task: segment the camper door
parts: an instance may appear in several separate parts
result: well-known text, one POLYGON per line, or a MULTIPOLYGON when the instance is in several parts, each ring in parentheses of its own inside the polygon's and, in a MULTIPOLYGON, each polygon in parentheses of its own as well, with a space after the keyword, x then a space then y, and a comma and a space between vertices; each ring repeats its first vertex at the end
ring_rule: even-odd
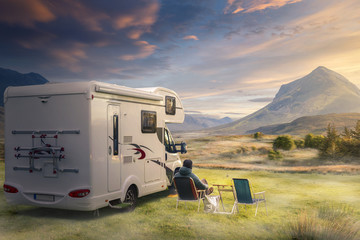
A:
POLYGON ((111 104, 112 105, 108 105, 107 112, 107 131, 108 135, 107 144, 107 163, 108 171, 108 191, 111 192, 119 190, 121 185, 120 180, 121 165, 120 164, 120 155, 121 157, 119 144, 120 134, 119 129, 120 123, 120 106, 111 104))

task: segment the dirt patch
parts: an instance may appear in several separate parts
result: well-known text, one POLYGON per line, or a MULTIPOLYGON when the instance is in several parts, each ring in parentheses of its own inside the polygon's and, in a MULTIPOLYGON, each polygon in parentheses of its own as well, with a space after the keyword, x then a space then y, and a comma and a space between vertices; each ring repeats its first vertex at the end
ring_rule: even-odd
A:
POLYGON ((323 173, 349 173, 353 174, 360 173, 360 165, 333 165, 311 166, 270 166, 251 164, 207 164, 194 164, 194 166, 201 168, 216 168, 223 169, 246 170, 258 170, 278 172, 299 173, 308 173, 312 172, 323 173))

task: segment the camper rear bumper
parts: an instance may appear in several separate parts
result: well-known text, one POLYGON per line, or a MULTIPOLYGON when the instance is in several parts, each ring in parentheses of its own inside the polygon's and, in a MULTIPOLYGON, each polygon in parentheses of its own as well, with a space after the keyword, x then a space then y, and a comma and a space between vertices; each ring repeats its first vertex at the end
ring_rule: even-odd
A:
POLYGON ((68 196, 56 196, 48 194, 43 194, 25 193, 19 192, 14 194, 12 193, 5 193, 6 199, 8 204, 13 205, 30 205, 34 206, 51 208, 62 209, 74 210, 83 211, 91 211, 108 205, 108 203, 99 204, 90 197, 86 197, 82 199, 75 199, 68 196))
POLYGON ((75 198, 71 197, 67 194, 41 193, 29 192, 25 192, 18 188, 20 190, 16 193, 11 193, 5 192, 6 202, 11 205, 30 205, 34 206, 52 208, 73 210, 84 211, 91 211, 108 205, 108 203, 94 196, 90 193, 89 195, 82 198, 75 198))

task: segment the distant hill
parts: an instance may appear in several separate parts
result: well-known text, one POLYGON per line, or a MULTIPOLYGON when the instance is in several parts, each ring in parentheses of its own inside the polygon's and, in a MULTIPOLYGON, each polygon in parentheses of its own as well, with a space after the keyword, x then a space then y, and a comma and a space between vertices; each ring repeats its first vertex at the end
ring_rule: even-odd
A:
POLYGON ((309 74, 302 78, 281 86, 281 87, 272 102, 263 108, 241 119, 225 125, 209 129, 209 133, 222 134, 243 134, 250 130, 271 124, 288 123, 300 117, 307 116, 321 115, 333 113, 360 113, 360 91, 356 86, 341 75, 324 67, 318 67, 309 74))
POLYGON ((50 82, 39 74, 31 72, 31 73, 24 74, 8 69, 0 68, 0 122, 0 139, 4 139, 4 107, 3 109, 4 103, 4 93, 5 89, 9 86, 19 86, 32 85, 43 84, 50 82))
POLYGON ((19 86, 32 85, 43 84, 50 82, 39 74, 31 72, 31 73, 24 74, 8 69, 0 68, 0 98, 1 98, 0 102, 0 106, 4 106, 4 101, 3 103, 5 89, 9 86, 19 86))
POLYGON ((262 127, 248 131, 247 133, 261 132, 265 134, 278 135, 286 134, 295 135, 305 135, 309 133, 318 134, 325 134, 327 129, 328 124, 334 124, 338 133, 343 133, 345 125, 348 129, 353 129, 360 118, 360 113, 344 113, 342 114, 331 114, 311 116, 307 116, 299 118, 289 123, 272 125, 262 127))
POLYGON ((186 114, 185 117, 184 123, 180 124, 168 124, 169 129, 173 132, 183 132, 197 130, 208 128, 228 123, 232 122, 232 119, 228 117, 223 118, 219 119, 199 114, 186 114))

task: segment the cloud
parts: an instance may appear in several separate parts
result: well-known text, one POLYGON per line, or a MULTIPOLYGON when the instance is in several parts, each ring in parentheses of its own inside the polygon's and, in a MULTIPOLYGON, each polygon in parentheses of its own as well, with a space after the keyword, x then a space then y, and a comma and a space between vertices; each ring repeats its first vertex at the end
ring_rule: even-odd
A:
POLYGON ((36 22, 44 23, 48 22, 53 21, 56 17, 52 11, 50 11, 48 7, 40 0, 34 0, 30 1, 26 0, 2 0, 0 10, 0 22, 5 22, 11 24, 16 24, 25 26, 29 27, 33 27, 36 22))
POLYGON ((253 102, 270 102, 274 99, 272 98, 254 98, 256 99, 251 99, 248 101, 253 102))
POLYGON ((224 10, 224 14, 236 14, 241 12, 246 13, 250 13, 258 11, 261 11, 269 8, 272 9, 277 9, 282 7, 288 4, 291 4, 303 1, 301 0, 228 0, 227 4, 224 10))
POLYGON ((185 113, 188 114, 201 114, 201 112, 199 111, 191 111, 185 110, 185 113))
POLYGON ((48 3, 49 7, 57 16, 62 17, 70 17, 74 19, 83 25, 83 26, 92 31, 102 31, 101 21, 105 20, 109 20, 110 16, 102 11, 101 9, 94 9, 86 5, 86 2, 67 0, 60 0, 54 1, 48 3))
POLYGON ((120 56, 120 59, 127 61, 131 61, 137 59, 145 58, 153 54, 156 48, 156 46, 154 45, 152 45, 145 41, 137 41, 133 44, 136 46, 139 46, 139 52, 134 54, 127 54, 120 56))
POLYGON ((193 35, 189 35, 182 38, 185 40, 199 40, 197 36, 193 35))
POLYGON ((223 114, 236 115, 243 115, 246 113, 232 112, 223 112, 223 114))
POLYGON ((85 52, 82 48, 84 47, 79 44, 78 43, 76 47, 75 45, 72 49, 52 49, 51 48, 50 53, 53 57, 59 61, 59 65, 63 67, 64 68, 68 69, 73 72, 81 72, 82 68, 80 64, 81 60, 88 58, 85 52))
POLYGON ((115 18, 113 25, 115 29, 120 30, 128 28, 133 28, 128 33, 128 37, 132 39, 139 39, 141 35, 147 32, 151 32, 151 26, 155 23, 157 19, 157 15, 160 7, 159 3, 153 1, 151 2, 144 2, 147 3, 138 8, 135 8, 131 11, 127 13, 123 13, 115 18))

